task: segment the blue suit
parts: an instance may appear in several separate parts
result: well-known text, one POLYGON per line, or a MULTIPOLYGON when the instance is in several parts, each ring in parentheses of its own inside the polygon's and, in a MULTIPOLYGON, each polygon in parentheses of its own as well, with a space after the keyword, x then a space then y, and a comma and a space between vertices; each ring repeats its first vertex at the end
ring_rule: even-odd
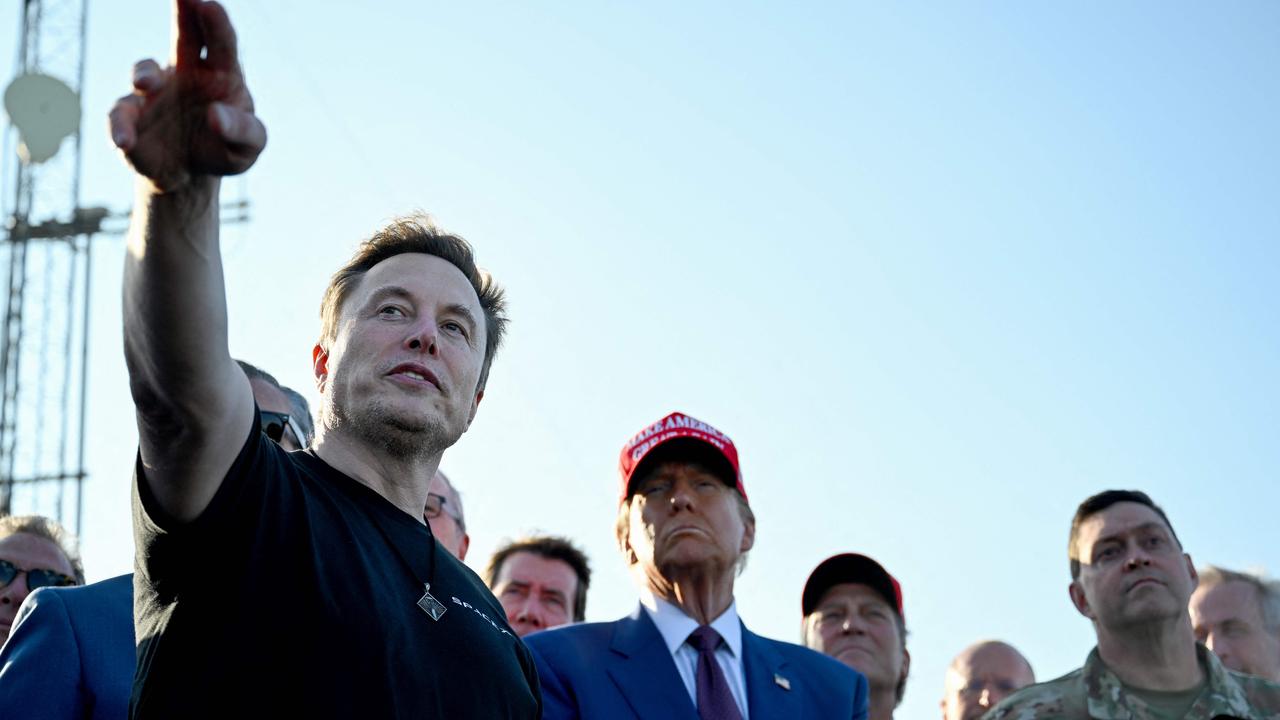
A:
MULTIPOLYGON (((544 719, 551 720, 637 718, 643 720, 699 720, 695 705, 679 675, 670 652, 649 616, 640 606, 631 616, 612 622, 579 624, 533 634, 524 638, 533 654, 542 683, 544 719)), ((747 707, 750 720, 852 719, 863 720, 867 717, 868 690, 865 677, 841 663, 806 648, 757 636, 743 627, 743 663, 747 689, 747 707)))
POLYGON ((0 653, 0 713, 29 720, 64 720, 88 718, 95 720, 121 720, 126 719, 136 660, 132 611, 132 575, 124 575, 82 587, 42 588, 31 594, 21 607, 10 636, 0 653))

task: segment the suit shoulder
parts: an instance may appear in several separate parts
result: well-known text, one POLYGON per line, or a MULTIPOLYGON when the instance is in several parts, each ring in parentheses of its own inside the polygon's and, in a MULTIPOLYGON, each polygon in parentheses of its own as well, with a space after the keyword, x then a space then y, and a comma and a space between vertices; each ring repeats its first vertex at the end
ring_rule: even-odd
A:
POLYGON ((39 591, 58 595, 63 600, 69 602, 80 602, 84 601, 96 603, 123 597, 131 598, 133 589, 132 574, 125 574, 85 585, 69 587, 47 587, 39 591))
POLYGON ((766 638, 752 633, 754 641, 764 643, 789 665, 805 668, 805 674, 811 681, 843 692, 852 690, 856 695, 859 688, 865 688, 866 682, 863 675, 840 661, 806 647, 793 643, 766 638))
POLYGON ((30 628, 55 623, 59 625, 68 625, 68 614, 65 601, 66 596, 64 591, 79 588, 56 587, 40 587, 30 593, 16 611, 11 632, 16 635, 18 630, 23 625, 29 633, 30 628))
POLYGON ((620 621, 579 623, 533 633, 523 638, 528 647, 536 653, 551 654, 567 651, 571 652, 596 647, 607 647, 617 626, 620 621))
POLYGON ((43 610, 56 604, 63 613, 73 620, 88 618, 95 622, 102 618, 126 620, 132 627, 132 575, 126 575, 82 586, 39 588, 28 597, 24 604, 30 607, 30 611, 43 610))
POLYGON ((1077 669, 1056 679, 1027 686, 1013 693, 984 715, 982 720, 1043 720, 1088 717, 1086 710, 1086 693, 1081 669, 1077 669))

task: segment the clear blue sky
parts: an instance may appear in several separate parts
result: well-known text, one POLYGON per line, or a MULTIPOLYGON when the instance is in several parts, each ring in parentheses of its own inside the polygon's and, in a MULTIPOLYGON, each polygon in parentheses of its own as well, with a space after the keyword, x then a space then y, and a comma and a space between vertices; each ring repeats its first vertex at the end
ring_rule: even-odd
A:
MULTIPOLYGON (((391 216, 421 208, 477 245, 480 261, 509 287, 514 324, 473 428, 443 461, 466 497, 475 568, 502 539, 535 529, 570 535, 587 547, 596 568, 588 619, 611 619, 631 610, 635 594, 612 540, 618 448, 637 429, 676 408, 715 424, 737 440, 758 525, 757 546, 736 591, 748 627, 783 640, 798 637, 800 588, 812 566, 835 551, 866 551, 902 580, 914 664, 901 718, 935 714, 946 662, 968 642, 995 635, 1021 647, 1043 679, 1077 667, 1093 643, 1091 629, 1067 601, 1066 530, 1076 503, 1104 487, 1144 488, 1164 504, 1194 559, 1237 567, 1280 568, 1275 522, 1280 471, 1280 288, 1280 6, 1273 3, 830 3, 372 3, 228 1, 269 145, 258 166, 224 192, 252 201, 252 221, 224 232, 232 350, 314 397, 308 364, 324 282, 359 240, 391 216)), ((128 489, 135 435, 120 346, 120 239, 102 239, 97 256, 85 560, 92 580, 129 570, 128 489)), ((90 9, 84 202, 126 208, 131 180, 106 141, 104 116, 138 58, 168 54, 167 3, 117 0, 90 9)), ((0 60, 11 62, 18 8, 0 18, 0 60)))

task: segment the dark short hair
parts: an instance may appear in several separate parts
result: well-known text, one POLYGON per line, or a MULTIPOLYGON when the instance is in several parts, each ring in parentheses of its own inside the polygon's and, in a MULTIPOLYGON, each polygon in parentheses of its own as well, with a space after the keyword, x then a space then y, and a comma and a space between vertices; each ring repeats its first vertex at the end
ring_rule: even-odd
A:
POLYGON ((278 389, 282 387, 276 378, 271 374, 252 364, 240 359, 235 359, 235 361, 245 374, 247 378, 251 381, 256 379, 261 380, 278 389))
POLYGON ((240 359, 234 359, 250 381, 261 380, 278 389, 284 394, 291 407, 290 417, 297 423, 302 432, 304 437, 298 439, 304 447, 310 445, 314 437, 314 424, 307 401, 301 394, 291 388, 283 385, 271 374, 252 364, 240 359))
POLYGON ((588 560, 584 552, 576 547, 569 539, 556 536, 531 536, 505 544, 492 555, 485 572, 486 583, 491 589, 495 588, 502 566, 511 555, 521 552, 528 552, 548 559, 562 561, 572 568, 577 578, 577 586, 573 603, 573 621, 578 622, 585 620, 586 597, 590 582, 591 571, 588 560))
POLYGON ((503 338, 507 321, 505 294, 488 273, 482 271, 476 266, 472 246, 461 237, 443 232, 426 215, 416 214, 396 219, 360 244, 352 258, 333 275, 323 297, 321 308, 322 327, 320 345, 327 349, 335 339, 342 305, 361 277, 380 262, 400 254, 419 253, 440 258, 454 265, 467 279, 476 293, 485 317, 486 343, 478 390, 484 388, 492 361, 503 338))
POLYGON ((1068 552, 1072 580, 1079 578, 1081 567, 1077 546, 1080 526, 1088 518, 1118 503, 1131 502, 1146 506, 1155 512, 1161 519, 1169 530, 1175 542, 1182 546, 1166 514, 1146 493, 1135 490, 1107 490, 1089 497, 1080 504, 1073 518, 1069 535, 1068 552))

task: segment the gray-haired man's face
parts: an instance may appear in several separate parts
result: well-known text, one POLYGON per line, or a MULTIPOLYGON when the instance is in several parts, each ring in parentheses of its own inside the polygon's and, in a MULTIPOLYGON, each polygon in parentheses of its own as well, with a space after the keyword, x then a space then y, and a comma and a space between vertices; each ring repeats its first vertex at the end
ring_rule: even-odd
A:
MULTIPOLYGON (((433 535, 443 547, 460 560, 464 560, 469 544, 469 536, 458 523, 454 516, 460 513, 461 505, 454 490, 438 471, 433 479, 428 491, 429 495, 436 495, 444 499, 444 504, 440 512, 433 517, 431 512, 424 513, 433 535)), ((429 503, 433 500, 429 498, 429 503)))
POLYGON ((1218 656, 1227 668, 1280 683, 1280 635, 1266 629, 1257 590, 1253 585, 1236 579, 1198 588, 1192 595, 1189 605, 1190 614, 1196 637, 1218 656))

